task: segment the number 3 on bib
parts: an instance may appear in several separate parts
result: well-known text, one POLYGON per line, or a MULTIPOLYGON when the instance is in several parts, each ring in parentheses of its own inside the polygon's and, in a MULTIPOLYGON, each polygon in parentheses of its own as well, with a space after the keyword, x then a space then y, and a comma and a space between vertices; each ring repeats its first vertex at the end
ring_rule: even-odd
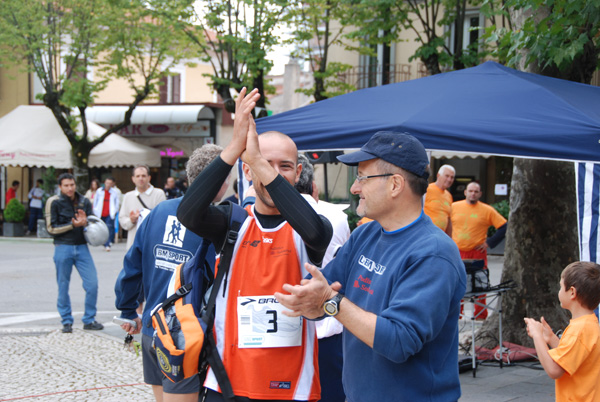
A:
POLYGON ((241 296, 237 298, 238 326, 238 348, 261 348, 284 347, 300 346, 302 342, 302 317, 288 317, 281 312, 286 309, 277 302, 273 295, 267 295, 263 296, 241 296))

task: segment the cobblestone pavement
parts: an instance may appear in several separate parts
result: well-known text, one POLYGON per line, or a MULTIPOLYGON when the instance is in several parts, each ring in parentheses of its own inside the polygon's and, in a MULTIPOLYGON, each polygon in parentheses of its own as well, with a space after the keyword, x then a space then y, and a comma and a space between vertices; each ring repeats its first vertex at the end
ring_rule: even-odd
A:
POLYGON ((120 339, 97 332, 91 332, 73 328, 73 334, 64 334, 59 330, 48 332, 25 330, 3 331, 0 335, 0 344, 7 360, 0 367, 0 375, 2 385, 0 389, 0 401, 11 401, 15 400, 48 402, 85 401, 154 401, 152 389, 143 383, 142 368, 142 359, 133 352, 123 349, 120 339))

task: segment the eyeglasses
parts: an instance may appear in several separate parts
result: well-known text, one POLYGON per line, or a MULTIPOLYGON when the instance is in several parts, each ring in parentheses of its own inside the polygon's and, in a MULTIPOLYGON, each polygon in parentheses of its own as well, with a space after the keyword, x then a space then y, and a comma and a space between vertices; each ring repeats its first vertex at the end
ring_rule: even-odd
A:
POLYGON ((365 176, 361 176, 357 175, 355 180, 357 181, 355 182, 361 183, 366 180, 368 179, 380 177, 385 177, 392 176, 395 174, 391 173, 387 173, 385 174, 373 175, 365 176))

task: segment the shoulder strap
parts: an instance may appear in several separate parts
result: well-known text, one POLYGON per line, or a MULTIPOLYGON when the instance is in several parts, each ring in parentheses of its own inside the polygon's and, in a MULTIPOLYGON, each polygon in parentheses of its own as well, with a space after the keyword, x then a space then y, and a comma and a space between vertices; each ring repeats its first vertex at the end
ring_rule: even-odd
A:
POLYGON ((144 208, 149 209, 143 201, 140 196, 140 194, 138 194, 137 197, 139 201, 142 205, 144 208))
POLYGON ((214 314, 216 298, 221 285, 229 270, 235 244, 237 240, 239 231, 247 216, 247 212, 239 206, 227 201, 220 205, 228 205, 227 214, 229 225, 221 251, 221 255, 217 275, 212 288, 210 296, 202 315, 202 318, 207 327, 207 334, 205 339, 208 343, 207 354, 207 360, 214 372, 222 392, 223 397, 227 401, 234 401, 235 396, 228 376, 222 361, 219 355, 213 334, 214 314))
POLYGON ((168 297, 158 306, 164 309, 168 309, 170 307, 180 298, 184 297, 192 291, 193 286, 188 277, 189 273, 201 270, 205 272, 204 276, 212 279, 213 275, 212 268, 206 261, 206 256, 211 243, 210 241, 203 239, 192 259, 178 266, 175 271, 175 275, 179 275, 179 283, 182 284, 173 294, 168 297), (191 267, 187 265, 191 263, 191 267))
POLYGON ((229 200, 220 205, 228 205, 227 213, 229 225, 221 250, 220 255, 221 255, 216 278, 213 285, 210 296, 205 308, 205 312, 202 317, 206 324, 212 326, 212 322, 214 318, 214 306, 219 289, 224 278, 228 274, 235 244, 237 240, 239 230, 247 217, 247 213, 244 209, 237 205, 232 204, 229 200))

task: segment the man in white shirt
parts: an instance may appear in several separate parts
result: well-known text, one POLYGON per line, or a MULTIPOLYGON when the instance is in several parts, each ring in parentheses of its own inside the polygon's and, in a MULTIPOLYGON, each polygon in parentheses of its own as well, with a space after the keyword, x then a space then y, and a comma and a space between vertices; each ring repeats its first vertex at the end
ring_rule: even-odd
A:
POLYGON ((123 200, 119 213, 119 222, 122 228, 128 231, 126 249, 129 249, 133 243, 137 229, 141 220, 145 216, 157 205, 166 199, 164 191, 156 188, 150 184, 150 170, 148 166, 144 165, 138 165, 133 169, 132 180, 136 187, 135 189, 125 194, 123 200))
POLYGON ((28 197, 30 201, 29 206, 29 223, 28 228, 27 235, 36 231, 38 219, 43 219, 43 214, 42 210, 43 204, 42 200, 44 195, 44 190, 40 187, 44 184, 42 179, 38 179, 35 187, 30 190, 28 197))

